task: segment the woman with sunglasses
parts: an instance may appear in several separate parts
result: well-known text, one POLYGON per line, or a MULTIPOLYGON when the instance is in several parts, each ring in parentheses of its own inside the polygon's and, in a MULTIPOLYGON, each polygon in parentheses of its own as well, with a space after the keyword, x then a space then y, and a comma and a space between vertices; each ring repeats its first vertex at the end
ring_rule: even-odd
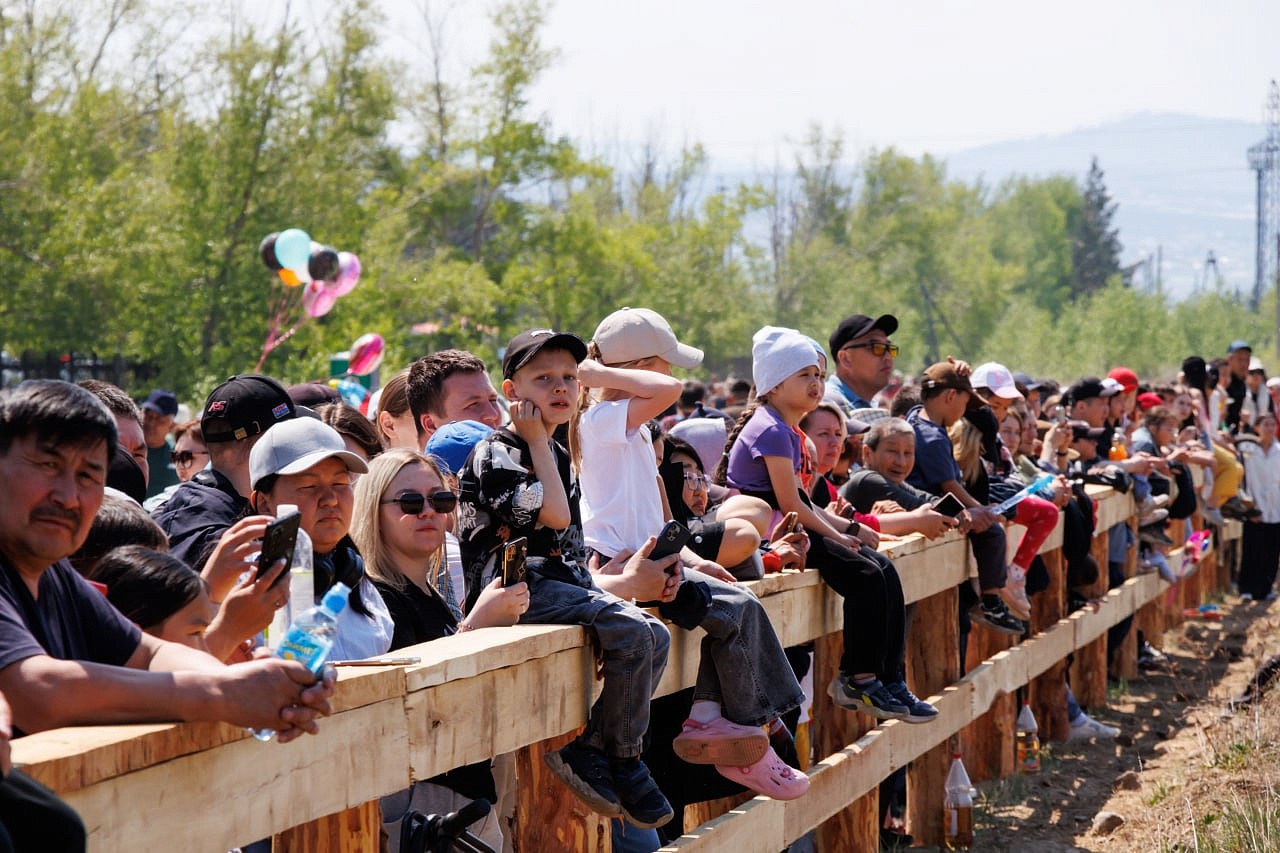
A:
MULTIPOLYGON (((415 450, 400 448, 386 451, 374 459, 356 485, 352 538, 365 558, 368 573, 386 603, 394 622, 391 651, 477 628, 514 625, 529 605, 529 591, 525 582, 502 588, 500 577, 486 587, 465 619, 458 621, 440 592, 431 584, 443 559, 446 522, 457 507, 457 495, 448 489, 436 463, 415 450)), ((410 806, 424 813, 447 814, 480 797, 497 803, 496 789, 489 760, 445 773, 382 799, 384 824, 395 852, 399 837, 399 824, 410 806)), ((490 817, 470 830, 495 849, 503 848, 497 819, 490 817)))
MULTIPOLYGON (((295 505, 301 515, 301 527, 312 540, 314 559, 314 600, 318 602, 333 584, 340 580, 352 589, 347 608, 339 616, 336 640, 331 655, 334 659, 357 659, 381 655, 390 648, 394 623, 381 596, 366 574, 363 558, 348 534, 354 506, 353 476, 368 470, 363 458, 347 449, 341 434, 315 418, 301 417, 274 425, 265 432, 250 452, 251 506, 256 513, 275 516, 281 506, 295 505)), ((281 583, 277 608, 289 599, 289 586, 281 583)), ((307 602, 294 602, 295 613, 311 605, 307 602)))
POLYGON ((184 483, 188 481, 209 463, 209 454, 201 430, 200 421, 196 419, 187 422, 175 428, 173 432, 175 442, 171 458, 179 480, 184 483))

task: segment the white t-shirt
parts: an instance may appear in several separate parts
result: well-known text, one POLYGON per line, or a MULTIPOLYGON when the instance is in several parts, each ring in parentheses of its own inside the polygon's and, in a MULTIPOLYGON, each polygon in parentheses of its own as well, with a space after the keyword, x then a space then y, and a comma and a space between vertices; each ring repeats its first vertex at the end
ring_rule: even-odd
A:
POLYGON ((581 508, 586 545, 608 556, 639 548, 649 536, 657 536, 664 524, 655 453, 646 425, 629 432, 626 427, 630 400, 596 403, 584 412, 580 421, 581 461, 580 484, 582 492, 581 508))
POLYGON ((364 616, 348 606, 339 613, 337 631, 334 644, 329 656, 332 660, 355 660, 383 655, 390 649, 394 628, 394 623, 382 597, 368 577, 361 579, 359 587, 361 598, 371 616, 364 616))

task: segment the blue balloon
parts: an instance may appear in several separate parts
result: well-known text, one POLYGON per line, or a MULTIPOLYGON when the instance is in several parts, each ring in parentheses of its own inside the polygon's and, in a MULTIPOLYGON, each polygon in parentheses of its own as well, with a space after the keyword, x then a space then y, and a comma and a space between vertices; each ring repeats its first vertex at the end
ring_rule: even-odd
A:
POLYGON ((306 232, 296 228, 291 228, 281 232, 276 238, 274 247, 276 259, 283 267, 294 269, 306 269, 310 257, 311 239, 306 232))

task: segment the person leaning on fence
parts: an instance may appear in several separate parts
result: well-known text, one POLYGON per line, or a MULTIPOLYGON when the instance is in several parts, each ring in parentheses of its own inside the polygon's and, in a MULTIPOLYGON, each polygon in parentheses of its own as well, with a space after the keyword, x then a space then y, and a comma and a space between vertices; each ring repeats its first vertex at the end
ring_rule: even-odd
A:
POLYGON ((103 497, 105 473, 118 440, 112 415, 88 392, 62 381, 34 380, 0 393, 0 476, 6 487, 0 491, 0 691, 12 701, 15 728, 27 732, 72 725, 179 720, 218 720, 242 726, 277 730, 284 741, 318 729, 316 717, 329 713, 334 677, 328 674, 320 683, 304 665, 275 657, 227 667, 208 654, 141 633, 65 561, 83 542, 103 497))

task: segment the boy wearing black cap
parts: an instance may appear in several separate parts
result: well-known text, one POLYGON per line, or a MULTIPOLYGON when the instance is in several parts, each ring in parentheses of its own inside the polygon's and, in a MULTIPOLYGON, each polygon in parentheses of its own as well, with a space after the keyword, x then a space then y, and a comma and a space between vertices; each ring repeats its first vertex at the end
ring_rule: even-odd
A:
MULTIPOLYGON (((516 336, 508 345, 503 362, 503 393, 511 402, 511 425, 478 442, 459 474, 461 499, 459 525, 469 609, 483 587, 499 574, 503 545, 517 538, 526 538, 530 607, 520 618, 524 624, 579 624, 589 627, 602 650, 604 686, 581 737, 544 757, 551 770, 593 810, 610 817, 624 816, 637 827, 656 827, 669 821, 674 812, 639 757, 648 725, 650 700, 665 668, 671 635, 660 621, 635 606, 597 588, 589 571, 579 508, 579 490, 568 453, 551 435, 572 417, 578 393, 578 364, 587 356, 586 344, 574 335, 534 329, 516 336)), ((675 563, 676 555, 656 562, 646 559, 654 544, 652 537, 623 571, 661 572, 675 563)))

